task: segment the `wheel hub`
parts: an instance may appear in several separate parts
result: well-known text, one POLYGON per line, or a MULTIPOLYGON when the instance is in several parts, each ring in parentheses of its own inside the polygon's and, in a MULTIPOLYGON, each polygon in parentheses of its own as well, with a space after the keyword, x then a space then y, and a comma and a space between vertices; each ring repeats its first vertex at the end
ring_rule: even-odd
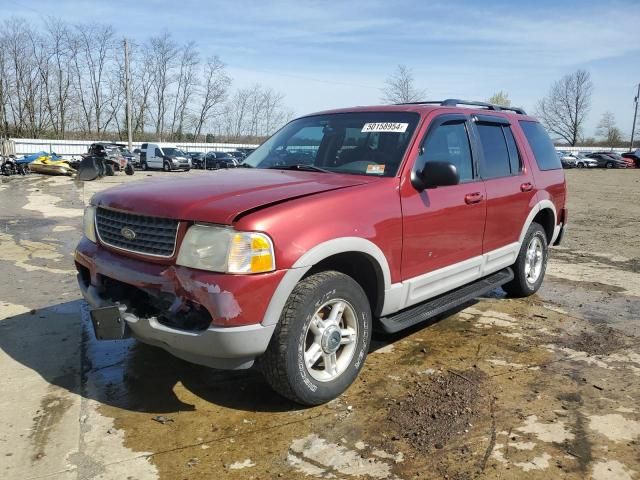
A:
POLYGON ((339 349, 341 342, 341 333, 339 327, 336 325, 329 325, 325 330, 322 335, 321 344, 324 353, 329 354, 335 353, 339 349))

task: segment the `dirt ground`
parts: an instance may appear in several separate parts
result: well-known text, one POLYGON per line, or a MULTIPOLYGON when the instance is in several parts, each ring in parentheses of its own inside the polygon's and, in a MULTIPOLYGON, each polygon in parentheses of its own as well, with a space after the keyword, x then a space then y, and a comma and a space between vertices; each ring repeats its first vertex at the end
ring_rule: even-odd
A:
MULTIPOLYGON (((72 251, 81 234, 82 209, 94 192, 116 183, 149 179, 139 171, 134 177, 117 176, 81 185, 69 179, 38 176, 3 178, 0 184, 0 378, 0 479, 318 479, 419 479, 438 478, 461 479, 629 479, 640 477, 640 212, 640 171, 568 170, 570 227, 562 246, 553 250, 543 288, 529 299, 507 299, 501 289, 418 328, 390 338, 376 338, 362 375, 342 397, 324 406, 304 409, 275 395, 255 370, 224 372, 187 364, 158 349, 131 341, 95 342, 75 280, 72 251)), ((187 173, 152 173, 152 177, 217 174, 194 171, 187 173)))

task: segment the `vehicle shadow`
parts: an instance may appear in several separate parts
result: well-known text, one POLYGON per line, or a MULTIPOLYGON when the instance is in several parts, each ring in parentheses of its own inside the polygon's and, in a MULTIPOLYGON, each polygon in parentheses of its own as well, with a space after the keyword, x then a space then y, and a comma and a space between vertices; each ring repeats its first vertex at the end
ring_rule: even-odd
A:
POLYGON ((132 340, 110 341, 97 341, 93 333, 84 301, 76 300, 9 317, 0 321, 0 349, 15 361, 37 373, 47 382, 81 396, 112 406, 133 411, 155 413, 169 413, 195 410, 196 406, 183 402, 176 393, 179 384, 203 401, 237 410, 256 412, 287 412, 304 409, 303 407, 285 399, 274 392, 255 369, 236 371, 216 370, 182 361, 159 348, 148 346, 132 340))
MULTIPOLYGON (((176 391, 179 384, 202 401, 236 410, 252 412, 291 412, 306 408, 280 396, 271 389, 256 368, 234 371, 217 370, 189 363, 179 359, 159 348, 146 345, 131 339, 115 341, 97 341, 93 333, 86 303, 81 300, 75 300, 12 316, 0 321, 0 349, 15 361, 39 374, 47 382, 89 399, 111 406, 131 411, 155 413, 170 413, 195 410, 196 406, 182 401, 176 391)), ((445 319, 476 302, 470 301, 457 308, 396 334, 375 334, 369 351, 375 351, 445 319)))

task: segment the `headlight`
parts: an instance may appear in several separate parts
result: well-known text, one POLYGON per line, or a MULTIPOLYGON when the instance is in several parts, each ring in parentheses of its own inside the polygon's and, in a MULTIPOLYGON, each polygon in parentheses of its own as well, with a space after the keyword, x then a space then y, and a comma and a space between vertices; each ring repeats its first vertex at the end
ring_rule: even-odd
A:
POLYGON ((241 274, 269 272, 275 269, 275 261, 273 245, 271 240, 266 234, 255 232, 237 232, 231 228, 196 224, 189 228, 182 242, 176 263, 183 266, 212 271, 241 274))
POLYGON ((84 211, 83 224, 83 230, 84 234, 88 239, 94 243, 98 242, 96 238, 95 221, 96 207, 92 206, 87 206, 84 211))

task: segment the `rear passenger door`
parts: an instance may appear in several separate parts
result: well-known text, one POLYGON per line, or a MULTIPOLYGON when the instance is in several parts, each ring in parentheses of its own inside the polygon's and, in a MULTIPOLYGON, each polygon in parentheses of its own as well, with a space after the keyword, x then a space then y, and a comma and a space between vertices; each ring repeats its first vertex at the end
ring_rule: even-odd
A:
POLYGON ((536 192, 531 172, 524 167, 522 152, 519 151, 509 120, 503 117, 488 115, 473 115, 475 139, 479 152, 479 175, 484 181, 486 196, 486 222, 482 249, 485 256, 485 274, 513 264, 519 251, 519 238, 526 219, 535 201, 536 192))

